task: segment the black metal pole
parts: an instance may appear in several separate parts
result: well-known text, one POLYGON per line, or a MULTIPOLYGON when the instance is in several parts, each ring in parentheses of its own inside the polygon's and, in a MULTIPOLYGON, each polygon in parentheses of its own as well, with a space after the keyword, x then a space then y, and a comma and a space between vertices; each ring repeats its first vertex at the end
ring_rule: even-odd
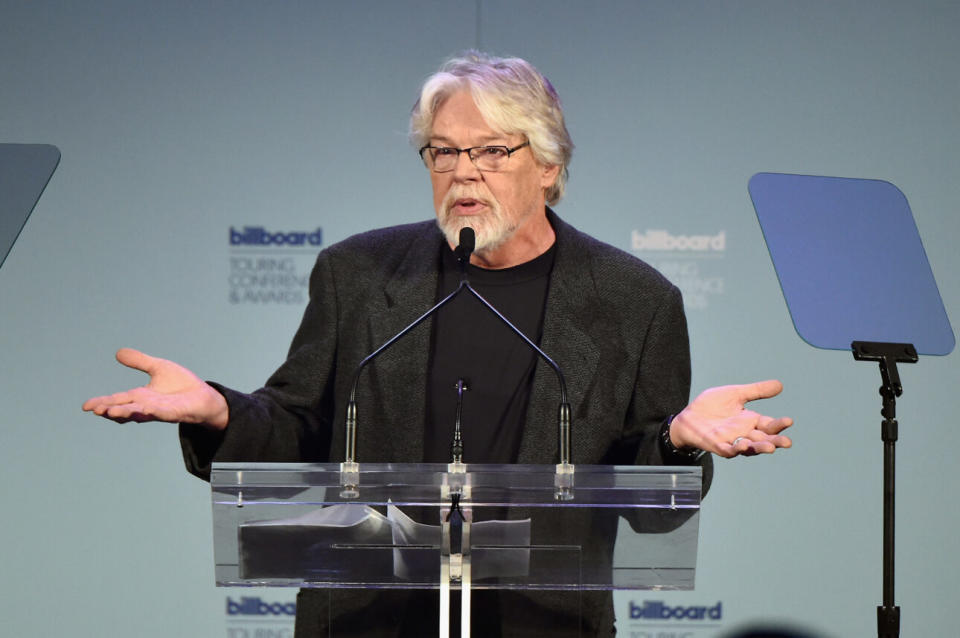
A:
POLYGON ((900 620, 900 608, 895 603, 894 587, 895 579, 895 445, 898 438, 898 424, 896 418, 896 398, 903 393, 896 362, 914 363, 918 361, 918 356, 913 344, 854 341, 851 346, 855 360, 875 361, 879 363, 882 381, 879 393, 883 397, 881 435, 884 446, 883 479, 883 508, 882 605, 877 607, 877 626, 879 638, 899 638, 900 620))
POLYGON ((895 447, 898 436, 898 424, 895 418, 895 395, 886 385, 880 391, 884 398, 883 417, 881 432, 884 447, 883 474, 883 590, 882 605, 877 607, 877 625, 879 638, 899 638, 900 609, 895 602, 895 447))

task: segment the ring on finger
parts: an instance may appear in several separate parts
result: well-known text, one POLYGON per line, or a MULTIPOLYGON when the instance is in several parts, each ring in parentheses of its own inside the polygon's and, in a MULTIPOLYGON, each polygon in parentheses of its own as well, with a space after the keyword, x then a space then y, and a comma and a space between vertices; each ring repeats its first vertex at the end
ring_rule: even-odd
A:
POLYGON ((743 440, 746 440, 746 437, 741 436, 737 436, 731 443, 731 447, 736 447, 739 442, 743 440))

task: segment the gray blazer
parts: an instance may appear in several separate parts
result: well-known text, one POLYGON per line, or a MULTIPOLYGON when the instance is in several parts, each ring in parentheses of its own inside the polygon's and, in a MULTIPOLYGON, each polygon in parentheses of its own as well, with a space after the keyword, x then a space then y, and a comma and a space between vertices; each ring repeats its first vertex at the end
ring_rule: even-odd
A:
MULTIPOLYGON (((345 408, 357 363, 435 303, 443 237, 433 220, 372 231, 351 237, 320 252, 311 276, 309 303, 285 361, 262 388, 248 395, 218 385, 230 408, 230 426, 222 436, 195 426, 180 425, 182 447, 188 471, 208 479, 211 461, 336 461, 343 460, 345 408)), ((664 421, 684 407, 689 399, 690 367, 686 322, 679 290, 643 261, 577 231, 548 209, 547 213, 557 236, 557 252, 551 276, 540 345, 564 370, 572 413, 572 454, 574 463, 677 464, 677 459, 666 460, 657 436, 664 421)), ((362 373, 358 392, 358 460, 362 462, 417 461, 422 460, 430 327, 428 321, 385 352, 362 373)), ((559 392, 554 372, 538 361, 518 461, 522 463, 553 463, 558 460, 556 426, 559 392)), ((350 601, 330 602, 326 592, 304 590, 298 602, 298 635, 332 604, 343 611, 362 609, 361 594, 353 593, 350 601)), ((609 635, 613 620, 609 593, 591 592, 581 602, 582 613, 593 617, 583 628, 583 635, 609 635)), ((707 454, 703 458, 705 490, 712 478, 712 460, 707 454)), ((521 606, 529 617, 530 601, 521 606)))

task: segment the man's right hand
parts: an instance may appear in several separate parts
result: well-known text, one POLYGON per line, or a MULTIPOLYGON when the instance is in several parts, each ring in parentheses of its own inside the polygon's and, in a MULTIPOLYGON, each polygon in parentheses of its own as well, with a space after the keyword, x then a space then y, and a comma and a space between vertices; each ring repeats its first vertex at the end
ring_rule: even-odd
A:
POLYGON ((121 423, 132 421, 140 422, 151 421, 180 422, 200 424, 219 430, 226 429, 229 418, 229 408, 223 396, 189 370, 171 361, 150 356, 131 348, 122 348, 116 354, 117 360, 124 365, 150 374, 150 380, 147 385, 111 395, 91 398, 83 404, 82 409, 121 423))

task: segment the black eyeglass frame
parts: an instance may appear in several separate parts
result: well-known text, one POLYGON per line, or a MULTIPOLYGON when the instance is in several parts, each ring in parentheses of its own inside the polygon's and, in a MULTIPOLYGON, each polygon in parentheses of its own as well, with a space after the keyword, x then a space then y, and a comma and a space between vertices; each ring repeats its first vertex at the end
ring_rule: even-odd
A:
POLYGON ((452 172, 456 166, 456 160, 450 170, 438 171, 429 165, 424 156, 424 152, 430 149, 445 150, 452 150, 457 152, 457 161, 459 158, 460 153, 467 153, 468 157, 474 165, 480 170, 485 170, 489 171, 489 169, 480 169, 476 164, 478 158, 473 156, 473 151, 484 149, 503 149, 506 153, 506 159, 508 159, 517 151, 531 145, 529 140, 511 148, 504 145, 488 145, 465 148, 460 148, 441 146, 425 145, 419 149, 418 154, 426 167, 433 172, 452 172))

